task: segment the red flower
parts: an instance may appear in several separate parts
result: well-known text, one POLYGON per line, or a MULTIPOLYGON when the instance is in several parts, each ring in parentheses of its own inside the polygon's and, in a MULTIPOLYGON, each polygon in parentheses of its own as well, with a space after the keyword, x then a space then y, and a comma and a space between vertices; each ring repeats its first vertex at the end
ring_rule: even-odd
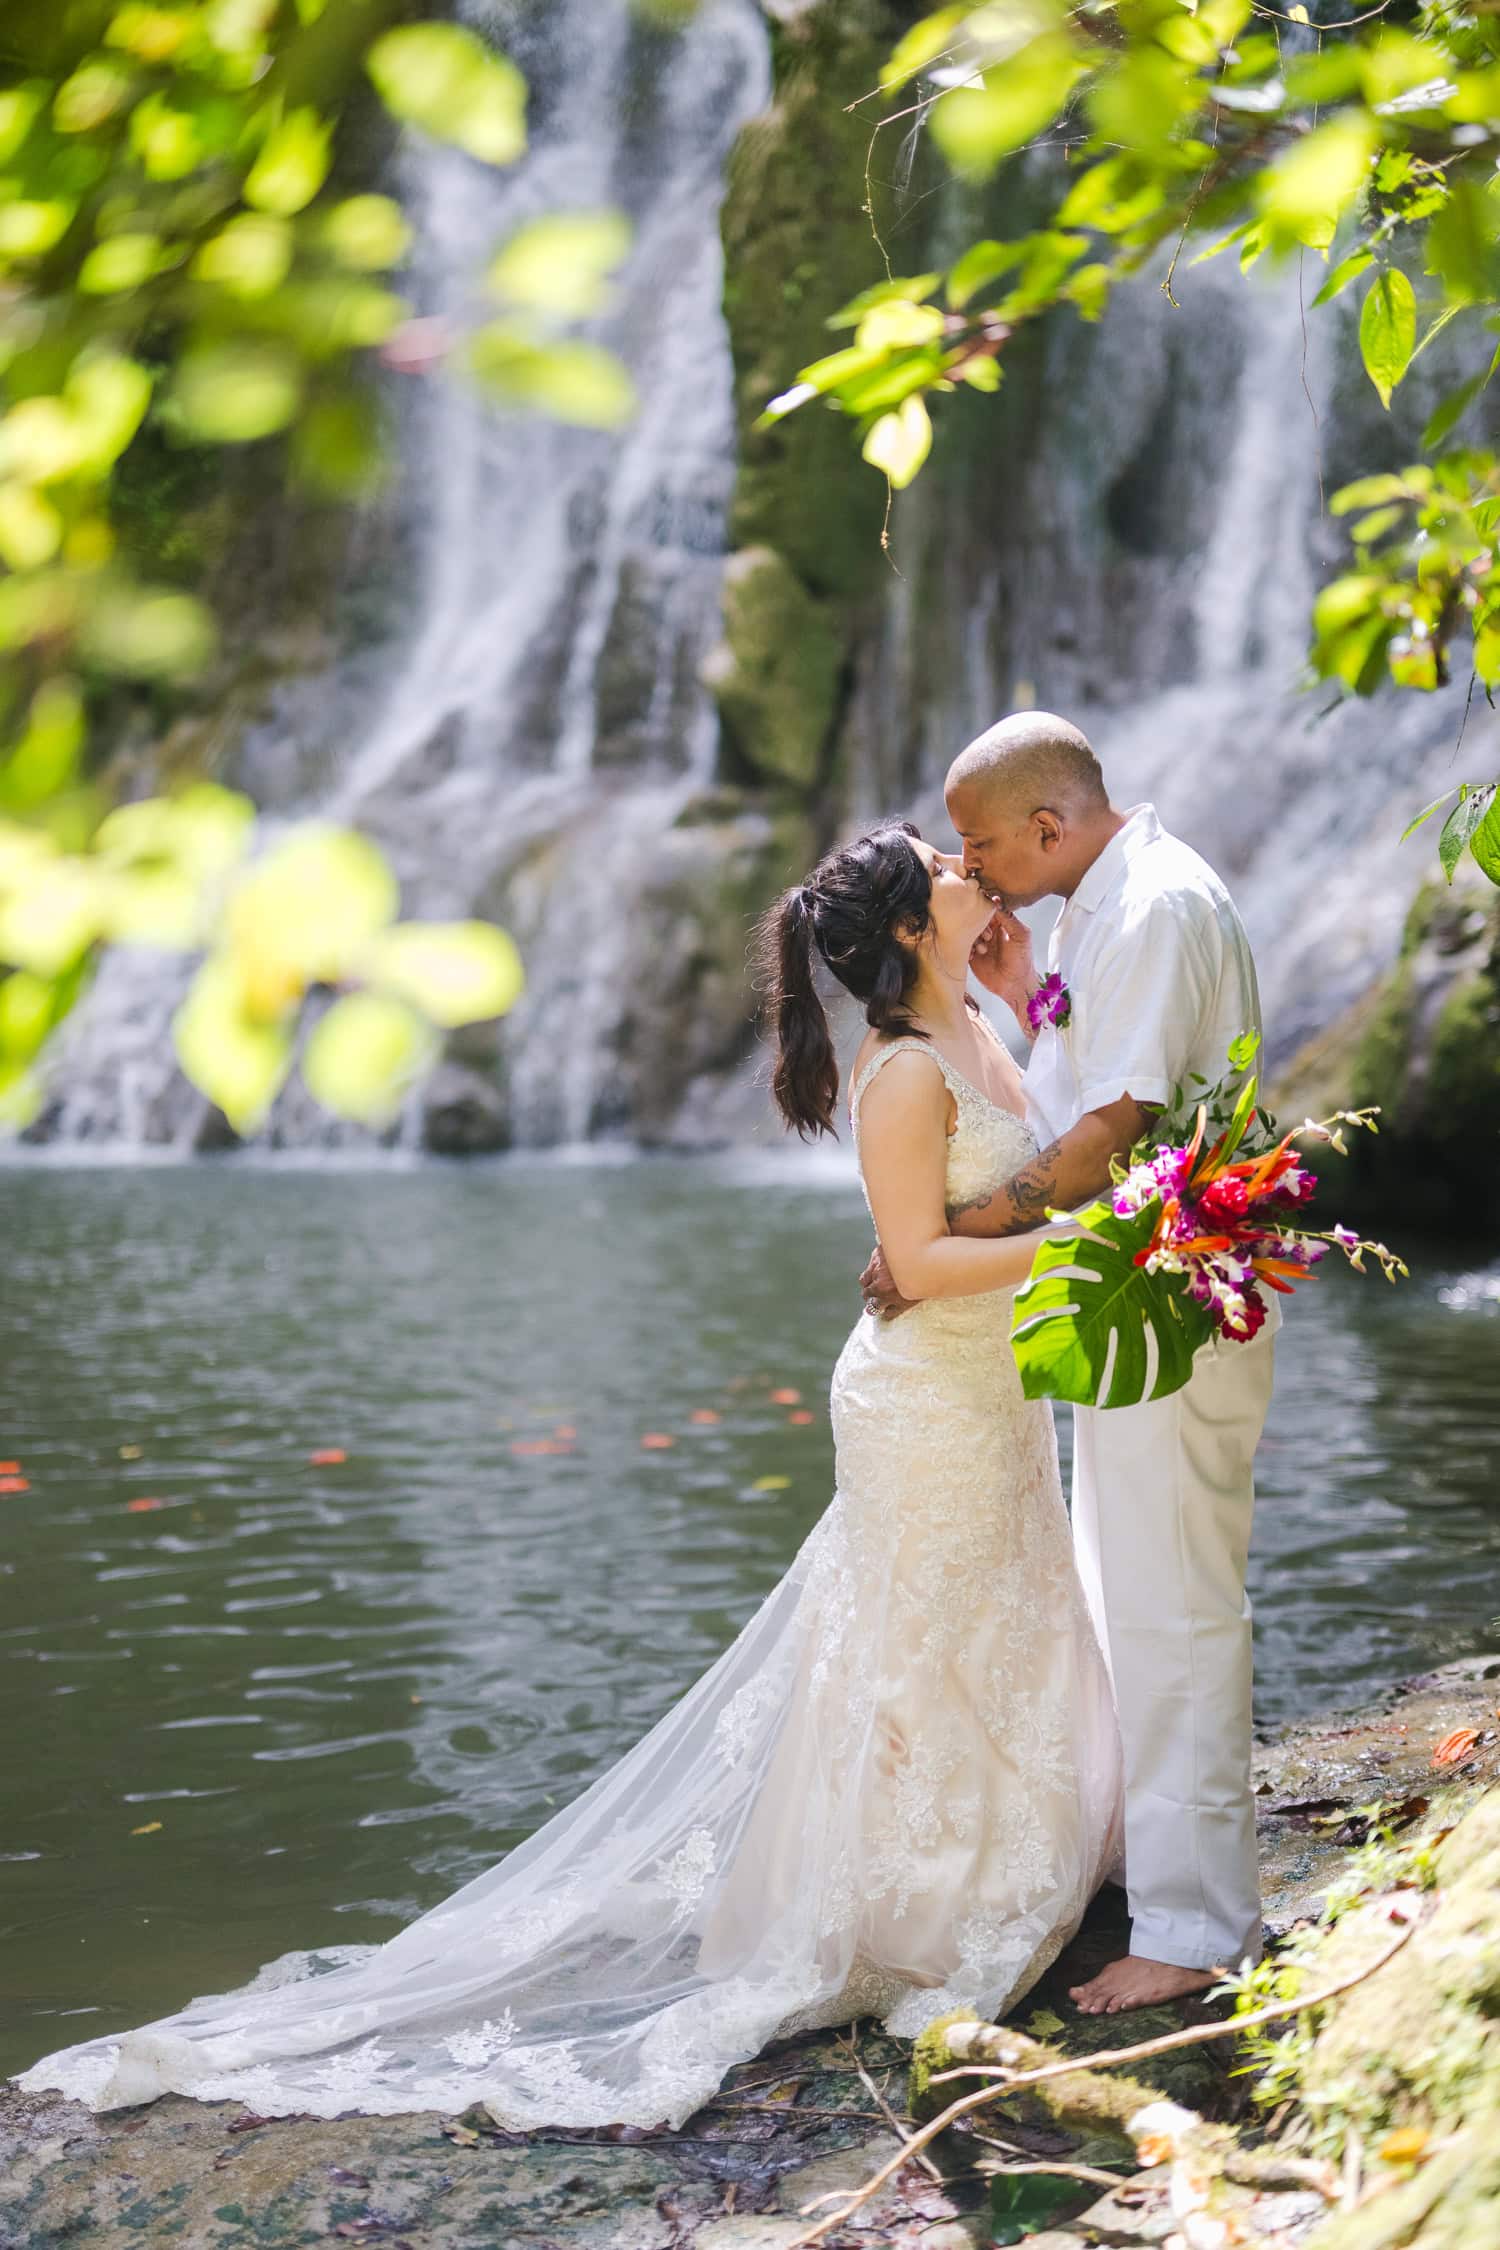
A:
POLYGON ((1245 1179, 1229 1175, 1222 1175, 1209 1183, 1195 1199, 1205 1232, 1220 1231, 1246 1215, 1249 1199, 1245 1179))

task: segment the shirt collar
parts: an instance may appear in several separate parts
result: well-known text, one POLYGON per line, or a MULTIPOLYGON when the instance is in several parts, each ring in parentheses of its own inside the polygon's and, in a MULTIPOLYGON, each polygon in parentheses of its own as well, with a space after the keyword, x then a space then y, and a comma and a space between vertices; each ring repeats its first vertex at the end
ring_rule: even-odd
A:
POLYGON ((1160 839, 1163 833, 1154 805, 1144 802, 1128 809, 1125 824, 1111 839, 1088 869, 1067 902, 1068 907, 1092 913, 1101 904, 1134 856, 1149 844, 1160 839))

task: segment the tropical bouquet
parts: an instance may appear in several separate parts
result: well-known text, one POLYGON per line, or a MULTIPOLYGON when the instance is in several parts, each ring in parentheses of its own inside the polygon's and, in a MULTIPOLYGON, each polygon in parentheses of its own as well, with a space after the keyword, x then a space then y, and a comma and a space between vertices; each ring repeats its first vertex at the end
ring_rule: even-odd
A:
POLYGON ((1082 1233, 1042 1244, 1016 1300, 1012 1340, 1026 1395, 1118 1407, 1169 1395, 1189 1381, 1196 1351, 1213 1337, 1243 1343, 1259 1332, 1268 1314, 1267 1291, 1288 1294, 1334 1248, 1361 1272, 1368 1255, 1391 1282, 1408 1269, 1387 1247, 1339 1224, 1320 1232, 1302 1222, 1319 1183, 1297 1154, 1297 1144, 1317 1139, 1346 1154, 1345 1128, 1376 1130, 1376 1109, 1342 1111, 1282 1134, 1258 1101, 1258 1081, 1250 1072, 1259 1038, 1249 1033, 1231 1045, 1227 1078, 1185 1097, 1181 1088, 1125 1162, 1114 1160, 1109 1194, 1073 1216, 1082 1233))

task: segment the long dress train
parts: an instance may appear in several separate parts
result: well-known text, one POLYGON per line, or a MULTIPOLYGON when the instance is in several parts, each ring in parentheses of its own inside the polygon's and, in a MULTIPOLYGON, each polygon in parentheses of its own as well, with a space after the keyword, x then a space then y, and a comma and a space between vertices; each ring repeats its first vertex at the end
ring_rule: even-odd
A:
MULTIPOLYGON (((248 2102, 259 2114, 385 2114, 483 2104, 502 2126, 680 2123, 774 2037, 872 2014, 906 2036, 963 2002, 994 2015, 1015 2002, 1058 1954, 1120 1850, 1120 1749, 1107 1675, 1074 1571, 1050 1409, 1024 1399, 1008 1344, 1012 1291, 924 1303, 894 1323, 863 1316, 846 1342, 831 1383, 837 1490, 783 1579, 725 1653, 630 1752, 521 1846, 384 1943, 288 1953, 249 1982, 130 2031, 59 2049, 17 2076, 23 2089, 57 2088, 102 2111, 172 2092, 248 2102)), ((998 1186, 1036 1152, 1028 1127, 942 1064, 958 1109, 947 1172, 949 1202, 998 1186)), ((855 1136, 862 1089, 906 1039, 877 1050, 853 1088, 855 1136)))

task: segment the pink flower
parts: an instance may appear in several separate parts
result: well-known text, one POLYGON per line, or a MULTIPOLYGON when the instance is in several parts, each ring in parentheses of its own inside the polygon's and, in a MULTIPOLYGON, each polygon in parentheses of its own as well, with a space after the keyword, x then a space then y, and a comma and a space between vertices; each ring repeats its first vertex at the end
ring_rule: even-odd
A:
POLYGON ((1026 1010, 1028 1022, 1033 1033, 1038 1033, 1045 1023, 1060 1029, 1069 1022, 1071 1015, 1071 995, 1061 975, 1055 972, 1046 977, 1028 1000, 1026 1010))

